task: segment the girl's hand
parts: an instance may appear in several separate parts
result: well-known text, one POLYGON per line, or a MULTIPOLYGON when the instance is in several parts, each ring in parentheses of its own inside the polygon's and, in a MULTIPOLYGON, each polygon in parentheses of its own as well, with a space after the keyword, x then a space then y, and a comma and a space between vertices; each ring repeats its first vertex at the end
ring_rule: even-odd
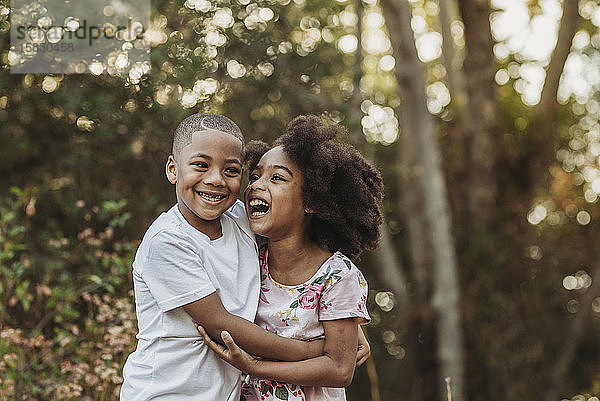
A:
POLYGON ((221 358, 233 366, 246 373, 252 373, 253 367, 258 361, 245 351, 238 346, 234 341, 231 335, 226 331, 221 331, 221 337, 225 346, 219 344, 210 338, 202 326, 195 323, 196 327, 203 339, 206 345, 212 350, 221 358))
POLYGON ((358 334, 358 347, 356 359, 356 367, 358 367, 365 363, 366 361, 371 355, 370 345, 369 344, 365 334, 364 333, 362 327, 359 327, 358 334))

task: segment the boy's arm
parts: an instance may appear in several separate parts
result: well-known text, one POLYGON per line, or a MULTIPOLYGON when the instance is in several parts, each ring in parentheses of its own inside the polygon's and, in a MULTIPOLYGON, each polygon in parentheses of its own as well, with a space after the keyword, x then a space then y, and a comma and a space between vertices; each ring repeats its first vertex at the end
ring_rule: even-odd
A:
POLYGON ((228 312, 224 307, 217 293, 213 293, 199 300, 183 306, 183 308, 196 322, 204 327, 210 336, 214 338, 219 338, 221 332, 225 330, 231 333, 242 347, 252 354, 263 358, 287 361, 297 361, 323 355, 323 341, 313 341, 309 342, 282 337, 267 331, 247 320, 228 312))
POLYGON ((207 345, 217 353, 220 357, 239 369, 254 376, 299 385, 333 387, 345 387, 351 383, 354 371, 356 356, 358 329, 355 317, 341 320, 323 321, 325 334, 324 355, 306 360, 295 362, 284 362, 257 360, 253 358, 236 344, 228 332, 221 333, 221 337, 226 347, 221 346, 208 337, 202 327, 198 328, 207 345))

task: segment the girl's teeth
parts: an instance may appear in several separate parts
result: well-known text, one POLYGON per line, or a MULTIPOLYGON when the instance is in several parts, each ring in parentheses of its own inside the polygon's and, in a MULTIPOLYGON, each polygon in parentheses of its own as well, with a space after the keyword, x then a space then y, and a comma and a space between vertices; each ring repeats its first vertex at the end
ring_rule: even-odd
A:
POLYGON ((252 206, 260 206, 258 205, 267 206, 268 208, 268 204, 264 201, 260 199, 253 199, 248 203, 252 206))
POLYGON ((249 201, 249 205, 251 208, 251 213, 252 217, 260 217, 264 215, 268 212, 270 207, 268 203, 260 199, 254 198, 256 199, 252 199, 249 201))

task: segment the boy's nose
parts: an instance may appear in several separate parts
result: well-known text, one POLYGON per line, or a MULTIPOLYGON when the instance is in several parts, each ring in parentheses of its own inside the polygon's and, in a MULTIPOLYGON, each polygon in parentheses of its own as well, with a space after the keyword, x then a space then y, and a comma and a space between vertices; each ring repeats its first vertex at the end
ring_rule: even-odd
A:
POLYGON ((207 171, 206 172, 204 176, 204 182, 208 184, 216 185, 221 186, 225 184, 225 181, 222 174, 221 173, 218 169, 211 169, 207 171))

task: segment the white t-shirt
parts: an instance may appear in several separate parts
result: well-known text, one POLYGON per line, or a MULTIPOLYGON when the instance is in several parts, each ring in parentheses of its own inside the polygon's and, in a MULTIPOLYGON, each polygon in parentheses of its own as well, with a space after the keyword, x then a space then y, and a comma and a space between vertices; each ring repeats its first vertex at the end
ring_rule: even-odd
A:
POLYGON ((163 400, 182 401, 211 401, 240 400, 240 371, 220 359, 205 345, 195 327, 192 318, 183 310, 182 306, 202 298, 216 291, 226 309, 231 313, 252 321, 255 317, 259 295, 260 283, 257 250, 254 236, 250 230, 242 201, 238 201, 220 217, 223 236, 213 241, 186 222, 175 204, 168 212, 160 215, 147 231, 137 251, 133 265, 133 276, 137 318, 139 331, 137 349, 128 357, 123 371, 124 381, 121 390, 121 401, 163 400))

